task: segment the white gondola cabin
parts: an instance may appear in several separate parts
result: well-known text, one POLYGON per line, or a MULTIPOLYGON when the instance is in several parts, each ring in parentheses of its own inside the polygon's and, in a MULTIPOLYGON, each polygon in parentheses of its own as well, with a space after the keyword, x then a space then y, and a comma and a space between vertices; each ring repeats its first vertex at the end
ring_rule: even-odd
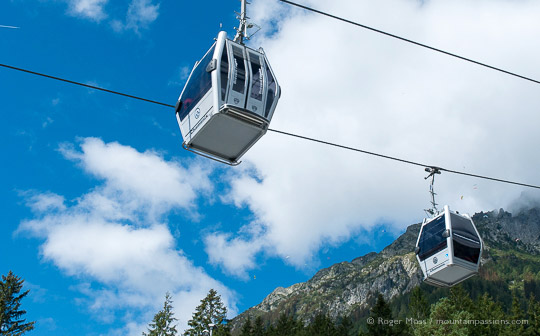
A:
POLYGON ((425 219, 421 228, 415 250, 416 256, 422 270, 425 282, 440 287, 451 287, 473 276, 478 273, 483 244, 479 234, 471 218, 467 215, 451 211, 446 205, 443 211, 431 219, 425 219))
POLYGON ((228 39, 226 32, 221 31, 214 44, 200 61, 196 63, 180 96, 176 106, 176 114, 183 138, 184 148, 228 164, 237 165, 240 157, 266 133, 280 95, 280 88, 268 61, 262 49, 256 50, 228 39))

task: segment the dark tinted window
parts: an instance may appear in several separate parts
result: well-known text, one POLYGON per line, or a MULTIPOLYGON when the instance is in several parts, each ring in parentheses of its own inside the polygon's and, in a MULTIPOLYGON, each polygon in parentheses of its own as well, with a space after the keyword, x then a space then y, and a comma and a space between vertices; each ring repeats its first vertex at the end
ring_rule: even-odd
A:
POLYGON ((423 227, 418 245, 419 249, 418 255, 420 260, 422 261, 447 247, 447 238, 443 237, 443 233, 446 229, 445 222, 445 215, 440 217, 433 220, 429 223, 423 227))
POLYGON ((451 214, 452 237, 454 248, 454 256, 461 259, 474 263, 477 263, 480 255, 480 239, 476 233, 474 225, 470 219, 462 217, 456 214, 451 214))
POLYGON ((480 253, 480 245, 472 246, 472 244, 465 244, 464 245, 465 241, 456 239, 453 239, 454 252, 454 256, 457 258, 477 264, 480 253))
POLYGON ((479 244, 479 238, 476 233, 472 220, 468 219, 456 214, 451 213, 451 222, 452 230, 453 234, 456 234, 465 238, 475 241, 479 244))
POLYGON ((274 77, 273 76, 268 66, 269 65, 265 66, 267 78, 268 80, 268 88, 266 104, 265 109, 265 118, 268 118, 270 111, 276 95, 276 82, 274 77))
POLYGON ((215 46, 213 46, 197 66, 193 72, 183 92, 181 100, 182 105, 178 112, 181 121, 188 115, 191 110, 202 98, 210 89, 212 85, 211 74, 206 71, 206 68, 212 59, 215 46))
POLYGON ((233 51, 234 67, 233 90, 243 94, 244 92, 246 76, 246 71, 245 67, 243 50, 239 47, 233 45, 232 47, 233 51))
POLYGON ((250 61, 252 74, 251 91, 250 96, 255 99, 261 101, 263 96, 263 74, 260 62, 260 59, 258 55, 250 52, 250 61))
POLYGON ((225 45, 223 51, 221 59, 221 70, 220 68, 221 81, 220 86, 221 84, 221 97, 222 101, 224 101, 226 97, 229 71, 229 65, 228 56, 227 45, 225 45))

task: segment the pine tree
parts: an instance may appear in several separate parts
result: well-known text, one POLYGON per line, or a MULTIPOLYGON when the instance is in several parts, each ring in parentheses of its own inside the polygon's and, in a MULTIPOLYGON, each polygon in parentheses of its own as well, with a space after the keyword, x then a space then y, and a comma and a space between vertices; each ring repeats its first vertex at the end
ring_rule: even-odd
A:
POLYGON ((242 327, 241 331, 240 336, 251 336, 253 331, 253 327, 251 323, 251 319, 249 315, 242 327))
POLYGON ((529 323, 526 330, 525 335, 530 336, 540 336, 540 302, 535 300, 535 296, 531 293, 528 305, 528 317, 529 323))
MULTIPOLYGON (((506 320, 520 321, 525 319, 525 315, 521 307, 519 299, 515 291, 512 296, 512 304, 510 316, 506 320)), ((518 335, 522 335, 525 330, 525 326, 521 324, 512 324, 504 328, 503 335, 513 336, 518 335)))
POLYGON ((176 325, 172 325, 177 319, 173 317, 172 306, 172 300, 168 291, 165 296, 165 300, 164 305, 162 310, 155 314, 153 321, 149 324, 148 333, 143 332, 142 335, 145 336, 173 336, 177 334, 176 325))
POLYGON ((318 314, 308 328, 308 334, 311 336, 338 336, 338 330, 332 320, 327 316, 323 314, 318 314))
POLYGON ((418 285, 411 291, 409 304, 409 308, 411 313, 411 317, 417 320, 425 320, 429 317, 430 313, 430 308, 431 306, 427 300, 424 293, 418 285))
POLYGON ((458 306, 462 310, 469 312, 473 311, 473 302, 468 292, 464 290, 462 284, 458 284, 460 285, 455 286, 450 289, 450 295, 449 297, 450 301, 449 303, 457 308, 458 306))
POLYGON ((419 324, 414 327, 414 334, 417 336, 467 336, 471 334, 472 325, 459 323, 438 323, 435 321, 458 321, 471 320, 474 318, 473 314, 453 304, 452 299, 448 298, 443 298, 431 307, 431 313, 429 322, 425 324, 419 324))
POLYGON ((294 336, 298 335, 302 333, 304 328, 302 323, 295 320, 292 316, 288 316, 283 312, 279 317, 275 327, 268 330, 268 335, 277 336, 294 336))
POLYGON ((205 330, 209 330, 211 324, 217 325, 213 330, 213 336, 222 335, 227 335, 229 332, 229 328, 225 325, 221 324, 226 321, 227 310, 218 294, 214 289, 210 289, 210 290, 206 297, 202 300, 200 305, 196 307, 196 310, 193 314, 192 319, 188 321, 188 325, 190 328, 185 331, 184 335, 189 336, 201 336, 205 330))
POLYGON ((263 324, 262 318, 263 317, 259 316, 255 319, 254 324, 252 331, 252 335, 255 336, 261 336, 265 335, 265 332, 263 324))
POLYGON ((21 317, 27 312, 20 309, 21 301, 29 292, 29 289, 21 293, 24 280, 16 276, 10 271, 7 276, 2 275, 2 279, 0 282, 0 335, 13 336, 18 336, 34 329, 35 322, 24 322, 27 321, 21 317))
MULTIPOLYGON (((502 308, 499 303, 494 302, 487 292, 483 295, 478 297, 475 304, 472 312, 475 320, 482 321, 493 320, 504 320, 505 316, 502 308)), ((476 326, 471 331, 471 336, 495 335, 499 335, 502 331, 503 325, 498 323, 493 323, 489 324, 480 324, 476 326)))
POLYGON ((376 304, 372 308, 367 327, 368 331, 367 335, 374 336, 385 336, 404 335, 408 334, 407 326, 404 322, 393 324, 394 320, 391 309, 387 302, 384 299, 383 295, 378 292, 376 304))
POLYGON ((338 326, 338 335, 343 336, 347 336, 352 334, 353 330, 353 323, 350 317, 346 316, 341 319, 341 320, 338 326))

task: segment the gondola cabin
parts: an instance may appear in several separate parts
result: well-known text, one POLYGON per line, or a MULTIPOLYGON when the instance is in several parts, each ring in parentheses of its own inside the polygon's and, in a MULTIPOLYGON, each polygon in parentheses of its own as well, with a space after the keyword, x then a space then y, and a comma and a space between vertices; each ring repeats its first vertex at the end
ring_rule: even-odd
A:
POLYGON ((451 287, 473 276, 478 273, 483 244, 479 234, 471 218, 467 215, 451 211, 446 205, 443 211, 433 218, 424 220, 420 231, 415 250, 416 256, 422 270, 425 282, 440 287, 451 287))
POLYGON ((256 50, 228 39, 226 32, 220 32, 216 41, 200 61, 196 63, 180 96, 176 106, 176 115, 182 134, 184 148, 228 164, 235 165, 239 163, 238 159, 265 134, 267 130, 280 96, 280 88, 268 61, 262 49, 256 50))

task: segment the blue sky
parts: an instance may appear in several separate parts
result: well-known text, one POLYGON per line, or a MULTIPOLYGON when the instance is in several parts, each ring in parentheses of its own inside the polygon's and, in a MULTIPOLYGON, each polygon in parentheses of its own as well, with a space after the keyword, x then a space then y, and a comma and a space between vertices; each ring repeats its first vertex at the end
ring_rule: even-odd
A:
MULTIPOLYGON (((182 150, 180 132, 172 109, 41 78, 2 68, 0 72, 3 159, 1 201, 4 218, 1 229, 0 262, 3 275, 10 269, 23 278, 31 293, 24 303, 28 319, 38 321, 33 335, 138 335, 162 304, 165 292, 171 291, 181 330, 210 287, 219 290, 233 315, 258 303, 275 288, 307 280, 319 269, 384 248, 410 224, 421 221, 429 199, 423 170, 267 133, 236 168, 219 165, 182 150)), ((470 65, 270 1, 258 1, 248 8, 252 20, 263 28, 249 43, 255 48, 263 45, 283 91, 271 127, 448 168, 538 184, 538 164, 538 86, 470 65)), ((26 68, 171 104, 175 103, 194 62, 208 49, 221 26, 232 35, 239 1, 71 0, 11 0, 0 3, 0 24, 20 29, 0 28, 1 63, 26 68)), ((540 78, 540 46, 537 41, 539 5, 530 1, 422 2, 405 0, 313 2, 307 4, 535 78, 540 78)), ((524 189, 444 174, 435 182, 440 202, 460 211, 472 212, 503 207, 517 209, 523 200, 538 199, 538 194, 524 189)))

